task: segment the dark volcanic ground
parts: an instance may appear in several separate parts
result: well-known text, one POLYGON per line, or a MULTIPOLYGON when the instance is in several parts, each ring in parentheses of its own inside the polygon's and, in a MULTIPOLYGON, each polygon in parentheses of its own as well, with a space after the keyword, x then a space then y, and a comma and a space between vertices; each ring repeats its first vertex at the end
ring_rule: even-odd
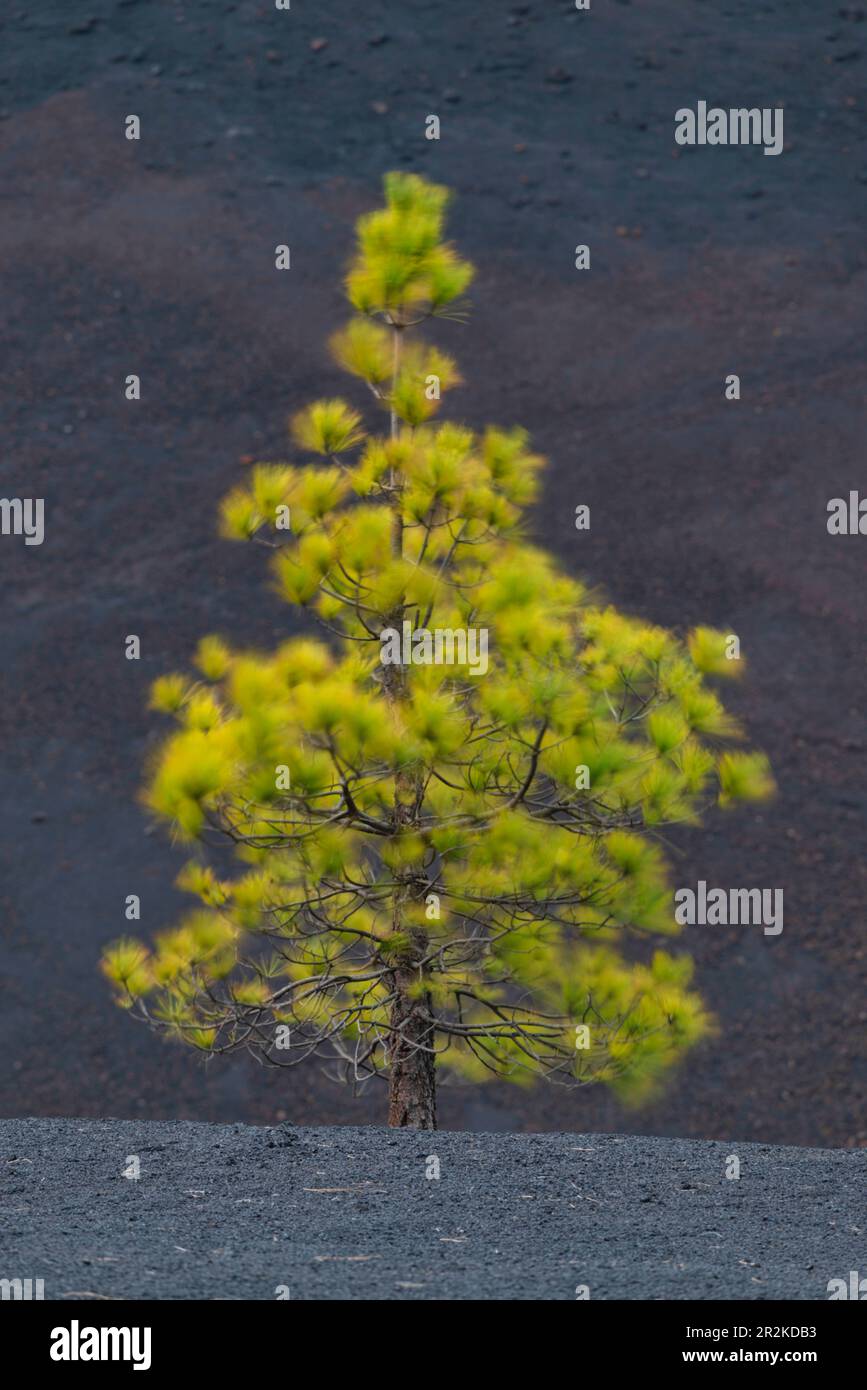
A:
POLYGON ((440 1115, 446 1128, 612 1130, 831 1146, 865 1145, 865 758, 864 538, 827 535, 826 501, 863 485, 867 9, 863 3, 653 0, 470 6, 463 0, 270 4, 47 0, 36 8, 10 0, 0 19, 0 273, 2 277, 2 495, 46 498, 46 544, 0 537, 0 934, 0 1113, 360 1124, 383 1117, 381 1094, 354 1100, 311 1070, 286 1077, 238 1059, 203 1070, 191 1055, 163 1047, 113 1007, 95 966, 103 943, 124 931, 124 896, 141 894, 146 932, 168 923, 182 901, 171 885, 181 857, 149 827, 135 799, 156 721, 144 708, 152 677, 184 664, 204 631, 268 644, 298 623, 267 591, 262 554, 217 540, 214 509, 250 457, 280 457, 286 413, 347 383, 329 362, 323 340, 347 315, 338 284, 358 214, 378 201, 380 174, 395 166, 423 171, 456 189, 452 235, 479 267, 470 323, 438 328, 468 377, 454 407, 470 423, 524 423, 551 462, 534 529, 570 569, 605 585, 614 602, 664 624, 711 623, 739 633, 751 670, 729 699, 774 763, 781 795, 769 809, 713 815, 704 830, 670 833, 676 882, 783 888, 786 930, 774 939, 753 928, 688 928, 702 989, 720 1019, 721 1035, 688 1061, 664 1099, 636 1117, 604 1094, 496 1088, 444 1091, 440 1115), (700 99, 726 106, 785 106, 786 152, 772 159, 756 148, 678 149, 673 112, 700 99), (591 504, 592 531, 573 530, 576 504, 591 504), (274 271, 274 247, 291 245, 292 272, 274 271), (125 634, 141 635, 142 661, 124 660, 125 634), (723 380, 740 374, 742 401, 724 401, 723 380), (127 374, 141 375, 142 401, 124 401, 127 374), (574 270, 576 244, 591 245, 592 270, 574 270), (141 116, 141 142, 123 139, 127 114, 141 116), (423 139, 427 114, 441 116, 442 140, 423 139))
POLYGON ((494 1135, 375 1129, 56 1120, 0 1121, 0 1169, 3 1173, 0 1276, 43 1278, 45 1299, 75 1301, 112 1299, 475 1300, 828 1300, 830 1282, 863 1268, 863 1154, 737 1144, 738 1180, 727 1144, 590 1134, 494 1135))

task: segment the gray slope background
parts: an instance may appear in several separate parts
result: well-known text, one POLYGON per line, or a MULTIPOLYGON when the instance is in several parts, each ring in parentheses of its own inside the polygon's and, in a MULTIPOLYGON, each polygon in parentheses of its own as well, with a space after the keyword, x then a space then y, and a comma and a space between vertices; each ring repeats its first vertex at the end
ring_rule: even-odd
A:
POLYGON ((351 1097, 310 1068, 288 1075, 166 1048, 114 1008, 96 966, 104 944, 125 930, 125 895, 141 895, 145 936, 173 922, 188 903, 172 886, 184 856, 151 828, 136 798, 161 722, 145 708, 155 676, 186 667, 203 632, 268 648, 304 623, 270 593, 262 554, 217 539, 216 506, 252 459, 286 456, 285 417, 314 398, 355 388, 328 360, 326 337, 348 317, 339 284, 357 216, 377 203, 384 170, 413 168, 455 189, 451 235, 478 267, 470 322, 437 329, 467 378, 445 409, 472 426, 524 424, 550 462, 532 524, 536 539, 626 610, 680 628, 706 622, 740 634, 749 671, 727 699, 775 766, 779 799, 668 833, 676 883, 784 889, 785 931, 772 939, 751 928, 689 928, 682 939, 721 1032, 691 1056, 664 1096, 636 1118, 606 1093, 496 1087, 443 1090, 440 1121, 451 1129, 643 1131, 831 1147, 867 1145, 864 1020, 867 1015, 864 588, 867 539, 826 534, 826 501, 864 483, 867 9, 855 0, 597 0, 581 15, 568 0, 471 4, 464 0, 298 0, 282 15, 264 0, 11 0, 0 10, 0 496, 45 496, 48 534, 41 548, 0 540, 0 1113, 334 1125, 382 1121, 381 1096, 351 1097), (679 149, 674 145, 674 111, 702 99, 726 105, 785 105, 786 152, 771 159, 755 148, 679 149), (133 370, 142 376, 143 400, 125 403, 122 381, 133 370), (579 536, 571 520, 579 502, 591 505, 592 530, 579 536), (274 245, 292 244, 292 273, 274 272, 274 245), (592 246, 592 271, 574 271, 575 244, 592 246), (124 660, 124 636, 142 636, 142 661, 124 660), (143 120, 139 144, 122 138, 128 112, 143 120), (422 138, 429 111, 444 122, 438 144, 422 138), (723 380, 741 374, 742 401, 724 401, 723 380))
POLYGON ((275 1299, 281 1285, 290 1299, 467 1300, 570 1300, 584 1284, 591 1300, 826 1300, 828 1281, 865 1268, 864 1153, 592 1134, 515 1135, 401 1131, 356 1127, 309 1128, 45 1119, 0 1121, 0 1277, 44 1278, 46 1299, 77 1301, 116 1299, 275 1299), (140 1158, 140 1180, 125 1179, 121 1172, 133 1154, 140 1158), (741 1162, 739 1180, 725 1178, 727 1158, 734 1152, 741 1162), (439 1179, 426 1177, 431 1155, 439 1160, 439 1179))

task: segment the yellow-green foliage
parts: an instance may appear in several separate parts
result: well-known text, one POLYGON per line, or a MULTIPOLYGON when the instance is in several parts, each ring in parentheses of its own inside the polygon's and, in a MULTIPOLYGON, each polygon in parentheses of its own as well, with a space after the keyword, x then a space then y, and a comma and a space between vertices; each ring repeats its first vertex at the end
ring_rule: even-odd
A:
POLYGON ((216 635, 201 640, 192 676, 167 675, 153 684, 152 705, 177 721, 154 760, 144 798, 178 838, 205 846, 205 830, 230 836, 242 873, 225 878, 197 856, 178 879, 200 906, 150 949, 125 939, 108 950, 103 966, 123 1002, 199 1049, 259 1048, 274 1061, 276 1025, 288 1024, 301 1051, 336 1049, 360 1073, 385 1065, 398 968, 410 997, 424 998, 435 1023, 439 1062, 475 1079, 493 1072, 523 1081, 546 1071, 574 1081, 603 1081, 638 1099, 656 1085, 673 1059, 710 1031, 685 955, 647 952, 645 937, 677 935, 669 873, 654 828, 698 819, 708 806, 767 797, 774 787, 763 756, 723 749, 741 733, 706 680, 738 673, 743 663, 727 661, 726 635, 701 626, 685 639, 600 603, 523 535, 522 511, 536 497, 541 461, 521 428, 475 430, 433 417, 443 395, 460 380, 453 360, 410 336, 417 323, 455 307, 473 272, 442 239, 448 192, 413 175, 392 173, 385 180, 386 206, 362 218, 346 286, 357 315, 330 341, 335 360, 361 382, 381 428, 367 426, 355 404, 325 399, 294 415, 291 436, 307 459, 258 465, 222 504, 222 530, 234 539, 271 535, 277 591, 323 623, 323 638, 292 637, 270 654, 236 651, 216 635), (380 634, 407 621, 413 629, 487 629, 489 666, 479 677, 465 664, 382 666, 380 634), (590 1042, 576 1047, 576 1030, 587 1025, 590 1042), (288 507, 291 534, 277 521, 288 507))

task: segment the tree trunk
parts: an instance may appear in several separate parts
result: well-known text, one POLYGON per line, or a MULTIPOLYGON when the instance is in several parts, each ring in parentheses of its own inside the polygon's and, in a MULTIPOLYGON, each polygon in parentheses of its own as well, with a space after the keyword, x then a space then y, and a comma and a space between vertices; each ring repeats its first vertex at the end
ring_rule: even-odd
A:
MULTIPOLYGON (((389 1077, 389 1099, 388 1126, 436 1129, 435 1033, 429 994, 418 992, 420 965, 427 951, 427 933, 416 928, 410 931, 407 952, 401 952, 392 977, 394 999, 390 1015, 391 1032, 388 1043, 389 1077)), ((418 824, 423 794, 421 768, 403 768, 395 777, 393 821, 395 835, 410 830, 418 824)), ((400 480, 393 468, 389 477, 393 512, 392 551, 396 558, 403 554, 403 530, 400 501, 400 480)), ((404 873, 393 891, 393 933, 404 934, 403 905, 413 894, 412 875, 404 873)), ((397 703, 406 698, 407 676, 402 666, 392 665, 384 668, 383 691, 390 702, 397 703)), ((401 326, 393 320, 393 353, 392 390, 396 384, 400 362, 401 326)), ((385 623, 400 632, 405 608, 400 601, 385 623)), ((389 432, 393 440, 399 436, 398 416, 392 407, 389 432)))
POLYGON ((413 1127, 421 1129, 436 1129, 436 1084, 434 1038, 428 996, 410 997, 409 986, 417 981, 417 975, 402 968, 396 974, 397 998, 392 1007, 390 1022, 393 1029, 390 1046, 389 1103, 388 1123, 390 1127, 413 1127))
MULTIPOLYGON (((392 894, 393 932, 403 938, 404 943, 391 978, 393 996, 389 1019, 391 1030, 388 1045, 389 1075, 389 1127, 436 1128, 436 1088, 435 1027, 429 992, 419 988, 424 979, 424 963, 428 949, 427 932, 419 926, 405 928, 404 906, 418 896, 419 889, 412 883, 412 875, 404 873, 392 894)), ((420 791, 415 775, 397 774, 396 783, 395 818, 397 824, 414 824, 417 820, 417 808, 420 791)))

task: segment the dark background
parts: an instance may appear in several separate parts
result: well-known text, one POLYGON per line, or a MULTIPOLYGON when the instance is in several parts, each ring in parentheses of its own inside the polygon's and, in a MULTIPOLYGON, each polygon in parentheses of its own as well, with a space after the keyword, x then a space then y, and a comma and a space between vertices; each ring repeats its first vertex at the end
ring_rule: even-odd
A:
POLYGON ((203 632, 269 645, 299 621, 268 592, 263 554, 216 538, 215 507, 251 457, 281 457, 286 414, 315 397, 354 388, 328 361, 324 338, 348 316, 339 286, 357 214, 377 203, 384 170, 414 168, 455 188, 451 234, 478 268, 470 323, 437 328, 468 380, 449 408, 472 425, 524 423, 550 461, 535 536, 624 608, 680 628, 702 621, 739 633, 750 666, 746 682, 726 696, 773 762, 781 793, 772 806, 712 815, 703 830, 669 832, 675 882, 784 888, 785 932, 773 939, 754 927, 686 929, 702 991, 721 1023, 720 1036, 689 1057, 662 1100, 635 1115, 601 1091, 445 1089, 440 1104, 445 1128, 613 1130, 841 1146, 865 1144, 865 767, 864 538, 827 535, 826 501, 864 484, 866 7, 862 4, 594 0, 588 13, 563 0, 515 5, 448 0, 257 3, 79 0, 25 6, 9 0, 0 21, 0 256, 2 335, 2 495, 46 498, 46 544, 0 537, 0 1113, 353 1123, 382 1122, 384 1097, 372 1090, 357 1101, 310 1069, 267 1073, 245 1059, 200 1061, 139 1029, 113 1005, 96 967, 102 944, 125 931, 124 896, 142 895, 144 935, 169 923, 183 902, 171 885, 181 860, 136 804, 146 752, 162 724, 144 708, 151 679, 185 664, 203 632), (678 149, 673 140, 675 109, 702 100, 725 106, 785 106, 786 152, 772 159, 759 148, 678 149), (571 520, 578 502, 591 505, 592 530, 577 534, 571 520), (292 272, 274 271, 274 247, 291 245, 292 272), (125 634, 141 635, 143 660, 124 659, 125 634), (124 400, 124 377, 141 375, 142 401, 124 400), (742 401, 724 400, 724 377, 741 375, 742 401), (591 245, 591 271, 573 269, 577 243, 591 245), (141 116, 142 141, 125 141, 126 114, 141 116), (429 112, 442 119, 440 143, 423 139, 429 112))

